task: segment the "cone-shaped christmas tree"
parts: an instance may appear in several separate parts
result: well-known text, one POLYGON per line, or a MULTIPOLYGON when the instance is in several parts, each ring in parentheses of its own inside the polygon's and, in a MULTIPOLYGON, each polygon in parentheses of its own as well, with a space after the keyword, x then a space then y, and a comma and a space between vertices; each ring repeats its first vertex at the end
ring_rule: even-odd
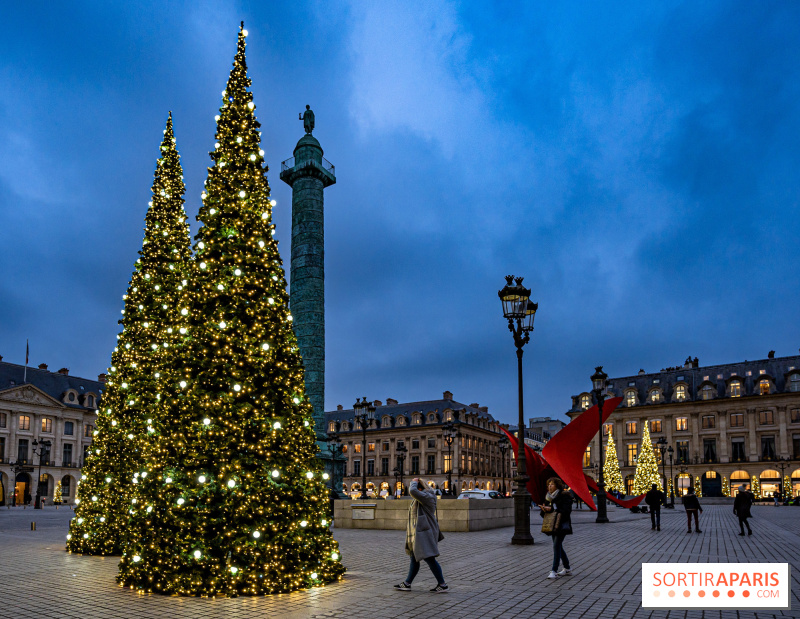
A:
POLYGON ((701 479, 699 476, 695 476, 694 487, 695 493, 698 497, 702 498, 702 488, 701 479))
POLYGON ((730 497, 730 487, 729 482, 727 477, 723 477, 722 480, 722 495, 725 497, 730 497))
POLYGON ((184 182, 170 114, 165 130, 152 186, 152 196, 145 220, 145 237, 124 301, 122 329, 112 356, 105 392, 102 397, 89 458, 84 464, 77 494, 75 516, 70 525, 67 549, 74 552, 105 555, 122 553, 133 489, 134 474, 141 470, 143 445, 148 441, 148 419, 154 418, 161 387, 165 381, 164 369, 172 349, 184 337, 178 332, 188 320, 176 311, 191 254, 188 224, 183 206, 184 182))
POLYGON ((660 489, 662 489, 661 479, 659 475, 657 462, 651 440, 648 427, 648 423, 644 423, 641 447, 638 457, 634 478, 634 486, 633 495, 639 495, 648 492, 654 483, 660 489))
POLYGON ((608 439, 605 461, 603 469, 604 479, 607 490, 616 490, 624 493, 624 483, 620 471, 616 448, 612 433, 612 426, 608 425, 608 439))
POLYGON ((302 364, 291 325, 286 284, 277 245, 272 236, 271 203, 245 59, 245 32, 243 28, 218 119, 213 167, 209 168, 199 219, 204 224, 196 238, 196 264, 191 285, 190 336, 183 377, 165 391, 166 413, 155 428, 159 438, 147 455, 131 519, 131 542, 120 564, 119 582, 141 591, 208 596, 286 592, 334 581, 343 573, 337 546, 331 535, 327 491, 317 458, 311 406, 305 401, 302 364))
POLYGON ((58 505, 62 503, 62 492, 61 481, 58 481, 55 487, 53 500, 54 504, 58 505))
POLYGON ((761 492, 761 487, 760 480, 757 476, 753 475, 751 478, 751 487, 750 489, 756 499, 762 499, 761 492))

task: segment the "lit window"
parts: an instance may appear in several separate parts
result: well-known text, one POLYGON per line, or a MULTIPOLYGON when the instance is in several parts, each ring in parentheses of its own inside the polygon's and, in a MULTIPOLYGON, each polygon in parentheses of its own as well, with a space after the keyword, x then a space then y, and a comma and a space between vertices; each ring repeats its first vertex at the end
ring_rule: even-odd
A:
POLYGON ((401 416, 397 418, 397 425, 400 426, 404 426, 405 424, 405 417, 401 416))
POLYGON ((688 419, 684 417, 679 417, 675 419, 676 425, 676 431, 686 431, 688 428, 688 419))
POLYGON ((30 416, 20 415, 19 420, 19 430, 30 430, 30 420, 31 420, 30 416))
POLYGON ((636 398, 636 393, 634 390, 630 390, 626 392, 626 405, 630 407, 635 406, 637 397, 636 398))
POLYGON ((741 381, 735 380, 730 383, 730 397, 741 397, 741 381))
POLYGON ((41 423, 41 431, 44 433, 52 433, 52 419, 50 418, 42 418, 41 423))
POLYGON ((650 427, 649 429, 651 433, 658 433, 662 432, 662 420, 652 420, 648 423, 650 423, 650 427))
POLYGON ((342 448, 342 453, 347 453, 348 451, 348 447, 347 445, 343 445, 342 448))
POLYGON ((703 429, 710 429, 715 427, 715 415, 707 415, 703 416, 701 421, 703 429))
POLYGON ((638 444, 627 444, 626 461, 626 466, 633 466, 637 463, 635 461, 638 454, 638 444))
POLYGON ((354 453, 361 453, 361 444, 355 444, 354 447, 354 453))
POLYGON ((585 395, 581 396, 581 407, 583 410, 587 410, 591 405, 591 400, 589 395, 585 395))
POLYGON ((375 450, 375 443, 373 442, 369 443, 368 444, 368 451, 370 452, 374 452, 375 450))
POLYGON ((770 393, 770 381, 766 379, 762 379, 759 383, 760 394, 762 395, 766 395, 770 393))
POLYGON ((603 434, 604 436, 609 434, 612 430, 612 425, 613 424, 607 423, 603 425, 603 434))
POLYGON ((387 442, 383 442, 382 445, 382 451, 389 451, 389 443, 387 442))
POLYGON ((660 401, 660 397, 661 395, 659 390, 656 389, 651 392, 650 396, 651 402, 656 403, 660 401))
POLYGON ((335 432, 335 421, 334 423, 333 421, 329 423, 329 432, 335 432))
POLYGON ((793 423, 800 423, 800 409, 792 409, 790 412, 790 422, 793 423))
POLYGON ((625 481, 626 487, 626 494, 631 495, 635 494, 634 493, 634 481, 635 481, 633 476, 628 476, 625 481))
POLYGON ((701 390, 701 396, 703 400, 711 400, 714 396, 714 388, 709 385, 705 385, 701 390))
POLYGON ((637 432, 637 422, 635 421, 630 421, 626 423, 626 434, 631 435, 635 435, 637 432))
POLYGON ((89 424, 85 424, 84 427, 84 437, 92 437, 93 431, 94 431, 94 427, 93 426, 89 424))
POLYGON ((592 447, 588 446, 587 447, 584 454, 583 460, 583 464, 584 468, 587 468, 591 466, 591 448, 592 447))
POLYGON ((676 388, 676 400, 678 401, 682 401, 686 400, 686 385, 677 385, 676 388))
POLYGON ((790 385, 789 390, 792 392, 800 392, 800 374, 792 374, 790 378, 790 385))

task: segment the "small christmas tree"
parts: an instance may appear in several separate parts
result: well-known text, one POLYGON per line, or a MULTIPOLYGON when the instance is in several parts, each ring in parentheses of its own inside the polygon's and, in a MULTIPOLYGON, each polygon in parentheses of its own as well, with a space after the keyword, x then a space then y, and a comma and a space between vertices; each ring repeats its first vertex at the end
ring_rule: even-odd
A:
POLYGON ((159 404, 160 392, 168 378, 164 372, 171 351, 185 336, 179 332, 187 321, 177 310, 186 279, 186 267, 191 256, 189 230, 183 206, 184 182, 170 114, 164 132, 152 187, 152 196, 145 219, 145 237, 124 300, 122 327, 112 359, 98 415, 90 456, 84 464, 77 494, 75 516, 71 522, 67 545, 69 551, 87 554, 108 555, 122 554, 136 475, 141 470, 143 448, 153 427, 150 423, 159 404))
POLYGON ((730 488, 729 481, 727 477, 723 477, 722 480, 722 493, 724 497, 730 497, 730 488))
POLYGON ((751 490, 753 494, 756 499, 762 499, 761 492, 761 486, 759 478, 754 475, 751 478, 751 490))
POLYGON ((624 483, 621 474, 614 440, 612 434, 612 427, 609 423, 608 432, 607 447, 605 461, 603 469, 604 481, 606 486, 606 490, 616 490, 622 492, 624 491, 624 483))
POLYGON ((782 497, 784 501, 788 498, 792 496, 792 492, 791 479, 789 475, 785 475, 783 480, 782 497))
POLYGON ((702 490, 701 479, 699 476, 695 476, 694 485, 695 492, 696 496, 697 496, 701 498, 702 496, 702 490))
POLYGON ((670 477, 667 482, 667 497, 669 498, 673 496, 674 496, 674 488, 673 481, 670 477))
POLYGON ((634 486, 633 495, 639 495, 644 494, 649 491, 654 483, 661 490, 662 485, 647 423, 643 423, 643 435, 634 478, 634 486))
POLYGON ((149 445, 130 518, 131 542, 121 560, 118 583, 146 592, 209 596, 278 593, 324 584, 339 579, 343 572, 337 545, 329 531, 328 494, 316 448, 312 406, 305 400, 302 364, 291 324, 284 273, 273 232, 270 195, 245 58, 245 30, 239 32, 238 49, 220 109, 214 150, 198 219, 204 224, 196 236, 196 258, 190 286, 194 292, 189 313, 189 345, 175 357, 182 365, 182 375, 164 387, 164 409, 154 423, 156 440, 149 445))
POLYGON ((55 505, 60 505, 62 502, 62 494, 61 481, 58 481, 55 487, 53 501, 55 505))

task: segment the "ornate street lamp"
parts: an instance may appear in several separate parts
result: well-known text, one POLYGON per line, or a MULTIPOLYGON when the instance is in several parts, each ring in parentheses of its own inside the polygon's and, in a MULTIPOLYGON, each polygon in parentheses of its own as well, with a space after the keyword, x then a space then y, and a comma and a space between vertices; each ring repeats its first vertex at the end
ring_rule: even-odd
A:
POLYGON ((399 472, 399 479, 401 492, 401 496, 405 496, 405 491, 403 483, 404 467, 404 462, 406 458, 407 451, 408 451, 404 444, 400 446, 396 447, 395 451, 398 455, 396 456, 398 464, 399 472))
POLYGON ((340 437, 334 433, 329 433, 327 437, 328 449, 331 455, 332 474, 331 475, 331 489, 336 499, 340 497, 340 490, 343 480, 340 474, 343 471, 337 465, 344 448, 340 437))
POLYGON ((510 446, 510 443, 507 437, 504 434, 498 441, 498 447, 500 451, 501 455, 501 465, 502 477, 501 492, 505 497, 507 492, 505 484, 505 455, 510 446))
POLYGON ((528 479, 525 454, 525 427, 523 403, 522 363, 524 345, 529 342, 538 305, 530 301, 531 291, 522 286, 523 278, 510 275, 506 278, 506 284, 498 293, 502 303, 503 315, 508 321, 508 329, 512 334, 517 351, 518 367, 518 445, 516 487, 514 499, 515 530, 511 542, 517 545, 529 545, 534 543, 530 530, 530 505, 531 497, 526 487, 528 479))
POLYGON ((665 468, 666 464, 665 458, 665 454, 667 450, 667 443, 666 439, 662 435, 656 443, 659 450, 661 456, 662 474, 665 483, 663 503, 665 507, 667 505, 666 480, 665 468))
POLYGON ((669 458, 670 468, 670 507, 674 509, 674 486, 673 459, 674 448, 670 445, 667 450, 669 458))
POLYGON ((353 407, 355 418, 361 426, 362 430, 362 485, 360 499, 368 499, 366 484, 366 465, 367 459, 366 436, 367 429, 374 417, 376 409, 372 402, 368 402, 365 396, 361 401, 357 399, 353 407))
POLYGON ((603 371, 602 366, 597 366, 595 372, 591 377, 593 388, 593 392, 598 406, 599 416, 599 468, 597 500, 597 523, 608 523, 605 484, 603 476, 603 435, 602 431, 603 421, 603 406, 605 398, 605 391, 608 376, 603 371))
POLYGON ((42 483, 41 478, 41 469, 43 456, 48 453, 51 445, 51 441, 44 441, 40 442, 34 439, 32 445, 34 446, 33 453, 39 455, 39 470, 37 482, 37 487, 34 508, 38 510, 42 508, 40 496, 42 483), (40 446, 38 450, 36 446, 40 446))
POLYGON ((452 470, 453 466, 452 453, 452 445, 458 433, 456 426, 452 421, 448 421, 443 424, 443 438, 448 448, 448 460, 449 466, 446 472, 448 480, 447 496, 451 497, 455 496, 452 485, 452 470))

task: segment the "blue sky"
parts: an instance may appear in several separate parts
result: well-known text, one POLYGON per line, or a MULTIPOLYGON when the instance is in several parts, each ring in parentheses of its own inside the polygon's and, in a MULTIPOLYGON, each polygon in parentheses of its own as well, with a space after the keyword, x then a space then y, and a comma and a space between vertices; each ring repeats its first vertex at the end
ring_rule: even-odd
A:
POLYGON ((586 389, 595 364, 617 377, 680 364, 690 354, 704 365, 795 354, 800 346, 798 240, 800 236, 800 3, 539 3, 363 2, 262 3, 197 2, 50 3, 38 8, 5 7, 0 27, 0 351, 5 361, 23 363, 26 338, 30 339, 31 361, 91 378, 106 370, 124 293, 140 243, 152 176, 167 114, 171 109, 187 184, 186 206, 194 231, 220 97, 234 56, 239 20, 248 28, 248 63, 268 163, 281 251, 288 268, 291 191, 277 176, 303 132, 296 115, 310 103, 326 158, 336 165, 337 184, 326 190, 327 409, 362 397, 408 401, 434 399, 449 389, 461 403, 479 402, 504 422, 516 419, 516 359, 497 296, 506 274, 524 275, 540 308, 525 359, 526 414, 559 416, 570 407, 570 396, 586 389))

